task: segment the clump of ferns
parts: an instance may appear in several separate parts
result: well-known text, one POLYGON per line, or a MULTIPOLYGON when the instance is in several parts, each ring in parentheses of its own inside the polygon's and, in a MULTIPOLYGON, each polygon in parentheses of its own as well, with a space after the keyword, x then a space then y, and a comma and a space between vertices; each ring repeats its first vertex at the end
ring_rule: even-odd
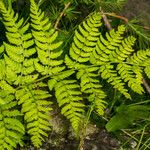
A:
POLYGON ((86 102, 91 105, 92 110, 97 111, 98 115, 103 115, 106 105, 106 96, 103 85, 101 84, 102 80, 105 80, 128 99, 131 99, 131 96, 127 89, 131 88, 135 93, 142 94, 144 91, 142 85, 142 80, 144 72, 150 79, 150 49, 134 52, 133 47, 135 40, 135 38, 131 36, 124 38, 125 26, 119 26, 117 31, 113 30, 105 33, 105 38, 99 30, 102 24, 101 18, 101 14, 98 12, 93 13, 86 18, 78 27, 75 31, 75 34, 69 50, 64 59, 62 58, 63 50, 61 49, 62 41, 58 41, 58 32, 53 29, 49 20, 39 8, 34 0, 30 0, 30 23, 18 18, 18 14, 15 14, 11 8, 6 8, 2 1, 0 1, 0 11, 3 17, 3 22, 7 31, 6 32, 7 42, 3 42, 3 44, 0 48, 0 52, 3 56, 0 61, 0 107, 1 111, 0 122, 0 134, 1 149, 11 149, 15 148, 17 144, 21 144, 22 138, 26 131, 30 135, 32 143, 36 147, 40 147, 45 136, 47 137, 49 132, 52 128, 49 122, 50 116, 50 111, 53 109, 51 104, 54 99, 52 99, 53 91, 62 115, 69 119, 74 132, 78 135, 84 123, 86 112, 86 102), (24 119, 24 124, 19 120, 17 116, 22 116, 24 119), (17 106, 21 107, 21 111, 17 110, 17 106), (82 98, 84 94, 87 98, 82 98), (12 124, 15 120, 17 123, 12 124))

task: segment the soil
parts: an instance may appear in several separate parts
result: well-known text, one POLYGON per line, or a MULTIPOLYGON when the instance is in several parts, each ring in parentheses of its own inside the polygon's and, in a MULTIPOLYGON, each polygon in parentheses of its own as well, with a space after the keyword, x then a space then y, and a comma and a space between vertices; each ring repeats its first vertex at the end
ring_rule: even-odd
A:
MULTIPOLYGON (((102 129, 104 130, 98 130, 95 132, 85 137, 84 142, 84 146, 83 144, 84 150, 115 150, 119 149, 119 146, 120 142, 116 141, 118 140, 110 136, 111 135, 107 133, 106 130, 102 129)), ((78 150, 79 145, 79 141, 78 141, 74 138, 69 135, 65 136, 60 135, 62 134, 52 133, 48 139, 47 139, 43 145, 39 150, 78 150)), ((35 150, 35 148, 30 145, 25 148, 18 148, 18 150, 35 150)))

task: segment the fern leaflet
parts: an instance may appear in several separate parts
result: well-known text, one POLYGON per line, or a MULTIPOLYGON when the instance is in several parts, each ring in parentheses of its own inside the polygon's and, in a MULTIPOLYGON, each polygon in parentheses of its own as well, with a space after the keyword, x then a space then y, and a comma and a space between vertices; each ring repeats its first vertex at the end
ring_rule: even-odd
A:
POLYGON ((7 149, 9 150, 13 150, 17 145, 18 144, 22 145, 22 140, 24 133, 25 135, 25 130, 23 125, 19 119, 17 118, 22 115, 16 108, 15 110, 16 104, 17 106, 17 101, 15 101, 15 98, 13 94, 7 91, 0 89, 0 149, 3 150, 7 149))
POLYGON ((35 147, 39 147, 42 145, 42 141, 44 141, 43 135, 47 137, 49 135, 45 132, 51 130, 49 122, 50 117, 49 115, 49 111, 53 110, 52 109, 50 106, 51 102, 47 100, 51 95, 46 91, 42 90, 43 87, 48 86, 43 83, 38 83, 36 84, 30 85, 20 89, 16 91, 16 98, 18 99, 18 103, 19 105, 22 104, 22 108, 21 111, 24 115, 24 118, 27 123, 27 129, 30 136, 31 134, 31 139, 35 147))
POLYGON ((31 1, 31 5, 30 9, 31 13, 31 18, 32 24, 31 22, 32 29, 32 33, 35 39, 36 49, 36 50, 38 54, 39 62, 35 62, 35 66, 38 72, 39 72, 43 75, 48 75, 46 74, 53 75, 54 75, 64 70, 64 68, 66 67, 62 66, 63 60, 59 59, 62 53, 62 50, 59 49, 62 43, 61 41, 57 42, 55 42, 58 35, 58 32, 51 28, 51 23, 50 25, 49 19, 44 17, 44 12, 41 12, 36 3, 32 0, 31 1))

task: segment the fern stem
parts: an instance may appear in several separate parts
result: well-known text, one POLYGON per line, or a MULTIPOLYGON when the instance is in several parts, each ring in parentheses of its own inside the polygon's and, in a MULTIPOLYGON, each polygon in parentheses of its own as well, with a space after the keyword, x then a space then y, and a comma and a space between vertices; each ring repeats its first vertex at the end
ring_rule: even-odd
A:
POLYGON ((23 87, 28 86, 35 83, 42 81, 47 78, 51 76, 49 75, 45 75, 47 76, 44 76, 32 82, 22 85, 18 86, 16 89, 16 91, 23 87))
POLYGON ((79 150, 84 150, 84 138, 86 135, 86 131, 87 127, 91 114, 93 110, 93 104, 89 109, 87 113, 87 118, 86 116, 87 120, 86 118, 85 122, 83 126, 83 129, 81 134, 79 146, 79 150))
POLYGON ((118 99, 116 97, 117 93, 116 95, 117 91, 117 89, 115 89, 114 93, 113 100, 110 107, 109 112, 111 112, 114 106, 118 99))
POLYGON ((65 4, 65 6, 63 10, 60 14, 56 21, 54 28, 57 29, 60 21, 63 16, 65 13, 65 12, 69 6, 70 6, 71 2, 67 2, 69 3, 65 4))

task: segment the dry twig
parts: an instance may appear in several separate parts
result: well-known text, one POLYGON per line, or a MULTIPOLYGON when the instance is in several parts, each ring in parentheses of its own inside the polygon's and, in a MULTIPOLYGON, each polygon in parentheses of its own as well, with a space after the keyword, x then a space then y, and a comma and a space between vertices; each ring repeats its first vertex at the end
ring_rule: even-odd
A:
POLYGON ((143 80, 143 84, 148 93, 150 94, 150 87, 145 79, 143 77, 142 82, 143 80))
POLYGON ((71 2, 67 2, 69 3, 65 4, 65 6, 63 10, 60 14, 56 21, 54 28, 57 29, 60 21, 63 16, 65 13, 65 12, 69 6, 70 6, 71 2))
POLYGON ((102 17, 104 22, 106 27, 107 27, 108 30, 112 30, 111 24, 110 23, 106 15, 106 13, 104 13, 101 9, 102 17))
POLYGON ((103 13, 106 15, 115 17, 125 21, 127 24, 129 20, 127 20, 129 19, 123 16, 118 15, 114 13, 103 13))

